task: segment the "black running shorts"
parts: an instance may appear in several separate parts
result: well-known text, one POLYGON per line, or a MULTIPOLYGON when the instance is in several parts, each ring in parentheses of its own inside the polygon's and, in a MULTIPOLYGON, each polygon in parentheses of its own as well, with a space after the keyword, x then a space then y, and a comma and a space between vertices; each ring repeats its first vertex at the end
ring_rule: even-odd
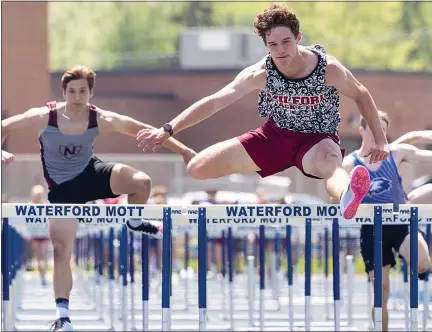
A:
MULTIPOLYGON (((400 247, 409 233, 409 225, 382 225, 382 250, 383 266, 390 265, 392 269, 396 265, 395 254, 393 250, 397 252, 399 257, 403 258, 399 253, 400 247)), ((370 225, 362 225, 361 227, 360 244, 361 252, 365 266, 366 273, 374 270, 374 226, 370 225)), ((419 233, 426 239, 426 234, 419 229, 419 233)), ((418 276, 423 281, 423 274, 418 276)))
POLYGON ((110 185, 110 179, 112 170, 116 163, 112 162, 104 162, 96 157, 93 156, 86 168, 78 175, 74 178, 65 182, 58 184, 51 188, 48 194, 48 200, 54 204, 82 204, 99 199, 114 198, 120 196, 113 194, 110 185))

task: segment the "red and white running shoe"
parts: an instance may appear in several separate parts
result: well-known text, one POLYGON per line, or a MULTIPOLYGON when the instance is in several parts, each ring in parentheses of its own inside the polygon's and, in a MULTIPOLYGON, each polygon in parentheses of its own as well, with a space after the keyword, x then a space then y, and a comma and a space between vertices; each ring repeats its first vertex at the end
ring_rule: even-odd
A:
POLYGON ((370 184, 370 176, 368 170, 363 166, 359 165, 354 168, 351 174, 350 184, 347 189, 342 193, 340 201, 340 207, 342 215, 346 219, 353 219, 355 216, 359 206, 369 190, 370 184))

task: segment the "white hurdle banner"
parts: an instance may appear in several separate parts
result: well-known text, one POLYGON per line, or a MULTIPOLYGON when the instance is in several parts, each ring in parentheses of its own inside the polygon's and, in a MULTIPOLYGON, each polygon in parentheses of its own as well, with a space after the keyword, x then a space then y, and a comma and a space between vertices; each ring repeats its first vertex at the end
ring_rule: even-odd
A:
MULTIPOLYGON (((79 218, 81 223, 92 224, 99 224, 110 223, 114 224, 123 223, 130 218, 142 218, 155 220, 163 218, 165 208, 170 208, 170 217, 173 223, 187 225, 197 223, 198 217, 198 209, 203 207, 194 205, 185 207, 164 205, 130 205, 126 204, 110 205, 62 204, 26 204, 2 203, 2 218, 12 218, 15 224, 47 223, 49 218, 64 219, 79 218)), ((225 227, 240 224, 257 226, 262 225, 269 226, 304 225, 304 218, 314 218, 319 223, 323 223, 324 218, 341 218, 339 206, 334 204, 308 205, 291 205, 270 204, 266 205, 216 205, 206 206, 207 214, 207 225, 217 225, 225 227)), ((382 206, 383 223, 392 223, 393 213, 392 204, 383 204, 381 205, 361 205, 354 220, 344 221, 349 225, 368 223, 373 224, 374 206, 382 206)))
MULTIPOLYGON (((392 204, 364 204, 360 206, 355 218, 351 220, 344 220, 341 216, 339 205, 332 204, 308 205, 273 204, 263 205, 212 205, 200 206, 132 205, 39 204, 20 204, 4 203, 2 207, 2 232, 8 225, 19 227, 25 226, 34 227, 47 226, 49 218, 63 219, 78 218, 80 227, 121 227, 125 230, 124 223, 130 218, 140 218, 164 221, 163 249, 162 308, 162 330, 170 330, 170 311, 171 235, 175 229, 186 231, 198 230, 198 249, 199 319, 199 330, 206 329, 206 264, 207 230, 227 228, 231 229, 242 228, 247 229, 258 227, 264 236, 264 226, 276 227, 297 226, 306 226, 306 236, 310 236, 311 227, 332 225, 334 230, 341 226, 352 226, 373 225, 375 229, 375 264, 382 265, 382 225, 410 225, 411 235, 411 276, 410 281, 411 303, 410 330, 418 330, 417 312, 418 308, 417 233, 419 224, 432 224, 432 205, 416 205, 406 204, 400 205, 399 212, 394 214, 392 204)), ((375 330, 382 330, 382 280, 381 269, 377 269, 375 277, 374 297, 375 313, 375 330)), ((306 329, 310 328, 310 302, 306 301, 306 329)), ((335 303, 335 330, 339 330, 340 317, 338 308, 335 303)), ((305 289, 310 293, 310 279, 305 289)), ((339 293, 335 298, 341 298, 339 293)))
MULTIPOLYGON (((393 213, 392 203, 379 205, 365 204, 360 206, 355 218, 351 220, 345 220, 341 217, 339 206, 334 204, 310 205, 282 205, 271 204, 267 205, 216 205, 206 206, 207 226, 237 227, 241 225, 246 227, 269 226, 304 225, 305 218, 312 218, 315 225, 326 225, 334 218, 339 218, 339 224, 345 226, 355 226, 374 223, 373 219, 375 206, 382 206, 382 224, 409 224, 409 216, 413 207, 418 208, 419 224, 432 224, 432 205, 421 205, 401 204, 399 213, 393 213)), ((171 208, 170 217, 174 225, 188 225, 192 226, 198 222, 198 209, 203 207, 194 205, 188 207, 161 205, 122 205, 50 204, 26 204, 2 203, 2 218, 10 218, 11 224, 42 224, 47 223, 49 218, 57 218, 64 219, 79 218, 80 224, 97 225, 101 226, 108 224, 113 226, 123 224, 130 218, 142 218, 156 220, 163 220, 164 209, 171 208)))

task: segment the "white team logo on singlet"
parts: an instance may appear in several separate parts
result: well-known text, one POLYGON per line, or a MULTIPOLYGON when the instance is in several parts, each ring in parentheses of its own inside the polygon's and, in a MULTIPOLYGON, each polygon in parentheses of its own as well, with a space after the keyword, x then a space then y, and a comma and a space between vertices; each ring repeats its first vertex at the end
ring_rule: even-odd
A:
POLYGON ((392 181, 386 178, 382 177, 377 177, 379 178, 372 179, 370 185, 369 191, 367 195, 369 197, 379 196, 380 195, 386 192, 388 192, 392 189, 393 183, 392 181))
POLYGON ((79 155, 82 149, 82 145, 66 144, 68 145, 59 145, 59 151, 61 155, 68 159, 71 159, 76 156, 79 155))

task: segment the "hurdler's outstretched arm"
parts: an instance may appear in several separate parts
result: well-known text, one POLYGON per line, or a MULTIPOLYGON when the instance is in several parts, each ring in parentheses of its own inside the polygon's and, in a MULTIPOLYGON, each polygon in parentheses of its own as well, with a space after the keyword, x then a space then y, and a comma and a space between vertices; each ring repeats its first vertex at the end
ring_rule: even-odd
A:
MULTIPOLYGON (((266 72, 264 67, 264 63, 261 61, 241 71, 234 80, 218 91, 201 99, 189 107, 168 123, 172 129, 171 135, 197 124, 210 117, 219 111, 227 107, 248 94, 255 90, 264 89, 266 82, 266 72)), ((170 137, 170 133, 162 128, 158 129, 142 129, 136 137, 140 142, 138 146, 142 148, 144 152, 154 152, 162 146, 166 140, 170 137)))
MULTIPOLYGON (((98 120, 100 133, 117 132, 130 136, 135 137, 141 129, 155 129, 155 127, 137 120, 128 116, 109 111, 98 109, 99 116, 98 120)), ((171 138, 164 142, 163 146, 172 151, 182 156, 186 165, 197 153, 174 138, 171 138)))
MULTIPOLYGON (((6 119, 1 121, 2 129, 2 145, 6 138, 10 133, 15 132, 26 130, 33 130, 39 133, 47 127, 49 110, 47 107, 41 107, 37 108, 32 108, 23 113, 12 116, 6 119)), ((14 160, 14 155, 6 151, 2 150, 1 152, 2 158, 2 164, 8 164, 14 160)))
POLYGON ((405 143, 409 144, 420 143, 432 143, 432 130, 424 130, 420 131, 415 131, 409 132, 403 135, 391 143, 396 144, 405 143))

